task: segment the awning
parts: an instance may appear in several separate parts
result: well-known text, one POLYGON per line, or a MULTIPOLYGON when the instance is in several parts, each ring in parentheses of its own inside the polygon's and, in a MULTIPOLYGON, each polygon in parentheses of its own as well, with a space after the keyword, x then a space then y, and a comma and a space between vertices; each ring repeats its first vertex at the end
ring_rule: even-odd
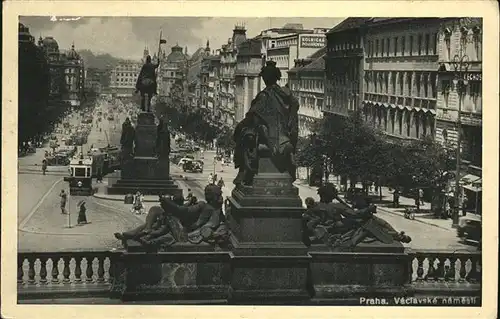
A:
POLYGON ((469 174, 467 174, 460 179, 460 185, 464 188, 470 190, 474 192, 478 192, 482 191, 482 178, 475 175, 469 174))

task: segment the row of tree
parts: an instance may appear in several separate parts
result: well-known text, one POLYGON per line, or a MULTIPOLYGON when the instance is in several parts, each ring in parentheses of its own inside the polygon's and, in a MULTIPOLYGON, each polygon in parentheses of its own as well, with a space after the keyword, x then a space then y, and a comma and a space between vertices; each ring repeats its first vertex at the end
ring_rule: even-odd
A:
POLYGON ((429 195, 442 191, 452 176, 448 172, 454 168, 453 155, 430 137, 406 142, 388 140, 384 134, 364 121, 361 114, 355 114, 349 117, 333 116, 326 116, 318 122, 311 136, 300 141, 298 147, 297 159, 299 166, 311 167, 315 165, 322 165, 326 155, 329 173, 340 176, 345 176, 352 181, 367 182, 375 182, 379 185, 383 185, 404 190, 424 189, 429 195))
POLYGON ((18 83, 18 142, 20 147, 23 142, 40 138, 43 135, 52 131, 56 123, 60 121, 63 115, 68 109, 69 105, 60 101, 50 101, 49 97, 50 91, 50 72, 48 63, 43 50, 31 42, 19 42, 18 83))

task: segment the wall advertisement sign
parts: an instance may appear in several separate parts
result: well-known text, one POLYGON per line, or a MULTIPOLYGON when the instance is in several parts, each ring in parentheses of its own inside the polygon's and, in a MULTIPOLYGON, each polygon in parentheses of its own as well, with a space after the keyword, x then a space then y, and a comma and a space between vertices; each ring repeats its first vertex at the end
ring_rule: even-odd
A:
POLYGON ((304 48, 321 48, 325 46, 325 37, 304 36, 303 36, 301 39, 300 46, 304 48))

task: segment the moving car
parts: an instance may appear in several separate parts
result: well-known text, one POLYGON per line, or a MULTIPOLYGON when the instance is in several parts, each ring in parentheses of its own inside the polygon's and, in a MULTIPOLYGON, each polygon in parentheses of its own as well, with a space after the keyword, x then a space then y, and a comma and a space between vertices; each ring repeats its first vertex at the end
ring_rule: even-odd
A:
POLYGON ((199 160, 186 160, 183 165, 183 171, 186 172, 192 172, 197 173, 195 172, 203 173, 203 162, 199 160))
POLYGON ((481 215, 471 213, 467 213, 466 215, 459 218, 459 223, 457 229, 457 235, 464 243, 471 242, 480 243, 482 238, 482 220, 481 215))

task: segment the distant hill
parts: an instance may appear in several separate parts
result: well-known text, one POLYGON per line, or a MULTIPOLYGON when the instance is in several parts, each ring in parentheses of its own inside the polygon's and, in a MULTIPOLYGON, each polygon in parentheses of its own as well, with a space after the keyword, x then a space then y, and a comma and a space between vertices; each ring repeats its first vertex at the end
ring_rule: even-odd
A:
POLYGON ((118 64, 122 59, 114 57, 109 54, 100 54, 96 55, 91 51, 86 49, 78 51, 81 57, 84 61, 86 68, 94 68, 101 69, 112 68, 118 64))

